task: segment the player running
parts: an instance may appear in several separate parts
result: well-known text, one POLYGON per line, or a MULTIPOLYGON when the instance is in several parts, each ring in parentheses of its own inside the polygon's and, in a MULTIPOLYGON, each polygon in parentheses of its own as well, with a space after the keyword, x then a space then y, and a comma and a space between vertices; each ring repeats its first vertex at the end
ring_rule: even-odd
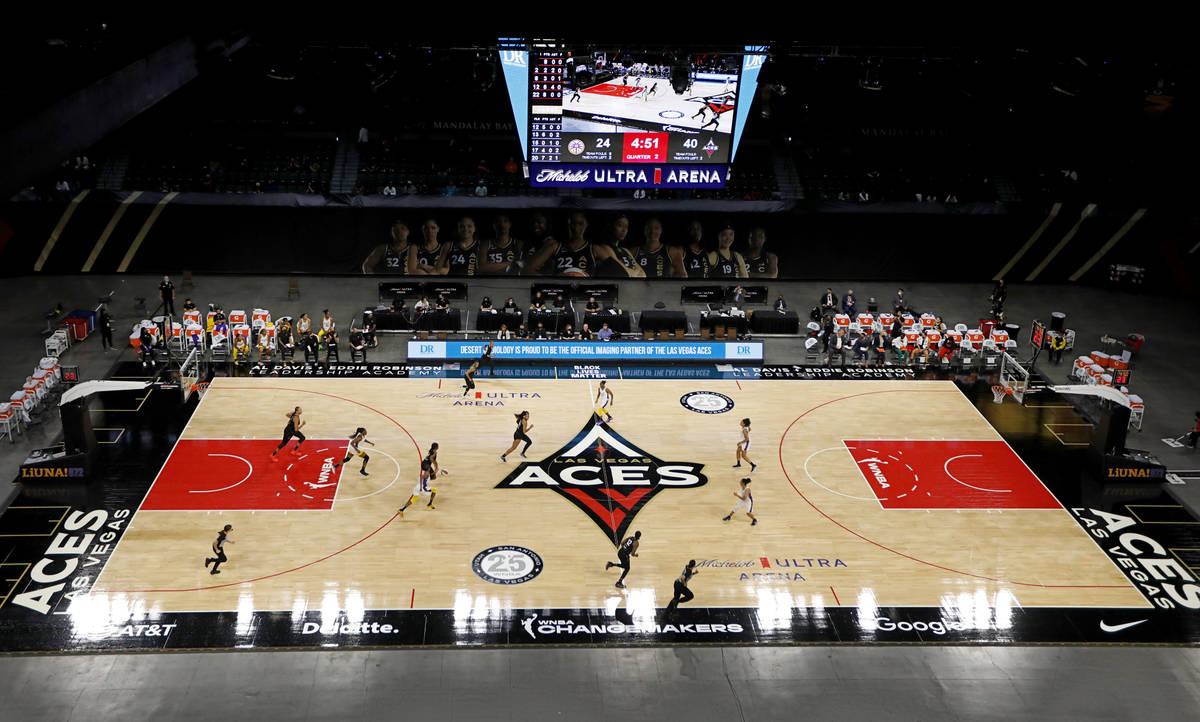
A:
POLYGON ((751 526, 757 525, 757 520, 753 514, 753 498, 749 486, 751 482, 751 478, 744 478, 740 480, 740 491, 733 493, 739 500, 731 512, 721 520, 729 522, 733 515, 739 511, 745 509, 746 514, 751 520, 751 526))
POLYGON ((306 423, 301 419, 302 409, 298 405, 293 411, 286 414, 288 421, 283 434, 283 439, 276 449, 272 452, 271 459, 273 463, 277 461, 276 454, 287 445, 288 441, 295 436, 298 440, 291 454, 298 456, 300 444, 307 438, 299 431, 306 423))
POLYGON ((529 423, 530 413, 526 410, 514 415, 516 418, 516 428, 514 432, 512 445, 500 457, 502 462, 507 462, 506 456, 514 451, 521 441, 525 441, 525 445, 521 452, 521 458, 527 458, 525 453, 533 441, 526 434, 533 429, 533 425, 529 423))
POLYGON ((366 438, 366 429, 362 427, 358 427, 355 432, 350 438, 350 448, 345 458, 341 461, 334 464, 333 468, 336 469, 356 456, 361 457, 363 461, 360 470, 360 474, 364 476, 369 476, 366 467, 370 457, 367 453, 358 447, 362 443, 366 443, 374 446, 375 444, 366 438))
POLYGON ((740 468, 743 459, 750 464, 751 472, 755 471, 757 465, 748 458, 747 452, 750 447, 750 438, 751 422, 749 418, 744 418, 740 423, 741 428, 742 440, 738 442, 735 463, 732 468, 740 468))
POLYGON ((463 385, 464 389, 463 396, 465 397, 471 391, 475 389, 475 384, 473 378, 474 374, 478 369, 481 361, 476 359, 464 374, 465 383, 463 385))
MULTIPOLYGON (((429 495, 428 509, 435 510, 434 501, 437 494, 437 489, 431 486, 431 478, 436 475, 436 462, 428 455, 421 463, 418 482, 413 488, 409 498, 403 506, 397 510, 397 514, 403 516, 405 510, 423 495, 429 495)), ((437 450, 431 449, 431 455, 435 455, 437 450)))
POLYGON ((637 551, 640 544, 641 531, 636 531, 633 536, 627 537, 621 544, 618 549, 618 555, 619 561, 615 563, 610 561, 606 563, 605 569, 607 570, 615 566, 623 569, 623 572, 615 584, 616 588, 625 588, 623 580, 630 570, 630 557, 638 556, 637 551))
POLYGON ((594 402, 597 406, 595 412, 600 419, 610 424, 613 420, 610 410, 613 404, 614 395, 611 389, 607 387, 605 380, 601 380, 599 386, 596 398, 594 402))

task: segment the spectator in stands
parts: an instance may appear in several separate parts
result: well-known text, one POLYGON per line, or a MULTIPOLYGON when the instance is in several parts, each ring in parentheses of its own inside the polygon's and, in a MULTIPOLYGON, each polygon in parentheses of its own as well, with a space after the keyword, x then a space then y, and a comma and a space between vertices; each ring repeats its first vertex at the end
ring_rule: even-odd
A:
POLYGON ((738 284, 733 289, 730 294, 730 301, 732 306, 739 307, 744 305, 746 296, 744 288, 742 285, 738 284))
POLYGON ((508 328, 506 324, 501 324, 496 338, 499 340, 508 340, 512 338, 512 332, 508 328))
POLYGON ((493 220, 494 238, 481 241, 479 253, 481 271, 485 274, 500 275, 509 275, 517 273, 524 262, 523 243, 511 236, 511 221, 507 215, 499 214, 493 220))
POLYGON ((235 363, 240 364, 244 363, 249 360, 250 355, 252 351, 246 337, 236 333, 232 347, 232 359, 235 363))
POLYGON ((159 296, 163 309, 164 314, 169 315, 175 315, 175 309, 174 305, 175 295, 175 289, 168 275, 164 275, 158 288, 159 292, 159 296))
POLYGON ((855 359, 857 367, 862 367, 866 365, 868 354, 872 345, 872 340, 871 335, 867 333, 862 333, 855 341, 853 346, 855 359))
POLYGON ((549 333, 542 322, 538 322, 538 323, 534 331, 534 340, 545 340, 549 338, 549 333))
POLYGON ((302 338, 311 332, 312 323, 308 313, 302 313, 296 324, 296 333, 302 338))
POLYGON ((274 344, 272 344, 269 334, 260 331, 258 335, 258 340, 259 362, 270 361, 274 350, 274 344))
POLYGON ((842 298, 841 307, 843 313, 853 318, 857 316, 857 303, 855 294, 853 289, 848 289, 847 293, 842 298))
POLYGON ((579 333, 579 340, 592 340, 593 334, 589 327, 587 323, 584 323, 579 333))
POLYGON ((546 309, 545 303, 541 291, 537 291, 531 303, 530 308, 530 312, 544 312, 546 309))
POLYGON ((362 265, 362 271, 365 275, 379 272, 391 274, 404 274, 407 268, 410 245, 409 238, 410 231, 406 223, 397 219, 391 225, 389 243, 379 245, 367 256, 362 265))
POLYGON ((276 325, 276 338, 278 346, 282 349, 294 349, 295 344, 295 340, 292 327, 286 316, 276 325))
POLYGON ((424 314, 428 313, 431 309, 431 307, 427 297, 422 296, 420 300, 414 304, 414 313, 416 318, 420 318, 424 314))
POLYGON ((915 362, 919 356, 922 363, 928 363, 930 351, 929 339, 923 332, 909 350, 910 355, 909 360, 915 362))
POLYGON ((947 359, 953 356, 957 345, 953 338, 949 336, 944 336, 938 354, 939 360, 947 359))
POLYGON ((98 327, 101 334, 102 349, 106 352, 114 347, 112 333, 112 318, 106 307, 102 307, 100 313, 98 320, 98 327))
POLYGON ((529 332, 524 323, 520 323, 515 333, 516 338, 521 339, 529 339, 529 332))
POLYGON ((776 301, 774 305, 774 309, 778 312, 782 313, 786 312, 788 307, 786 301, 782 295, 778 295, 776 301))
POLYGON ((143 325, 140 329, 139 340, 139 349, 142 360, 142 364, 143 368, 153 365, 153 355, 154 338, 149 329, 143 325))
POLYGON ((443 246, 438 240, 439 224, 432 218, 428 218, 421 226, 423 240, 420 245, 414 244, 410 246, 407 266, 409 275, 440 275, 439 267, 448 248, 443 246))
POLYGON ((601 310, 601 307, 597 300, 597 299, 594 295, 589 297, 589 299, 585 306, 585 312, 597 312, 601 310))
POLYGON ((418 188, 411 180, 407 180, 405 186, 404 191, 406 195, 414 195, 418 194, 418 188))
POLYGON ((821 296, 819 302, 819 307, 823 315, 831 315, 837 313, 838 305, 838 297, 832 291, 832 289, 827 287, 821 296))
POLYGON ((374 348, 378 346, 377 329, 377 322, 371 310, 365 310, 364 315, 362 331, 368 347, 374 348))
POLYGON ((492 313, 495 311, 491 300, 489 296, 484 296, 481 301, 479 309, 481 313, 492 313))
POLYGON ((748 273, 744 259, 740 253, 731 249, 735 239, 735 231, 731 225, 727 225, 718 233, 718 250, 708 253, 711 278, 748 278, 748 273))
POLYGON ((381 195, 385 197, 397 197, 397 190, 395 186, 389 181, 382 187, 381 195))
POLYGON ((321 323, 321 327, 318 333, 318 338, 324 342, 324 336, 336 328, 336 323, 328 309, 324 309, 321 323))
POLYGON ((890 329, 890 338, 897 338, 903 335, 903 323, 901 317, 896 316, 890 329))
POLYGON ((401 297, 402 298, 394 298, 390 306, 389 310, 394 313, 398 313, 403 318, 408 321, 409 317, 409 310, 405 299, 401 297))
POLYGON ((229 332, 229 328, 224 314, 218 310, 218 311, 214 317, 214 323, 212 333, 214 337, 218 335, 228 336, 229 332))
POLYGON ((749 237, 748 248, 745 259, 750 278, 778 278, 778 256, 772 252, 765 251, 766 233, 765 229, 760 226, 752 229, 749 237))
POLYGON ((606 341, 611 340, 613 333, 607 322, 604 322, 601 329, 597 333, 597 339, 601 341, 606 341))
POLYGON ((362 353, 362 361, 366 363, 366 340, 361 330, 357 328, 352 327, 348 340, 349 345, 352 350, 362 353))
POLYGON ((844 365, 844 355, 848 342, 845 329, 839 328, 827 344, 826 351, 827 356, 826 361, 827 365, 832 365, 835 356, 842 360, 844 365))
POLYGON ((183 305, 183 309, 185 312, 198 310, 197 305, 193 302, 191 298, 186 298, 183 305))
POLYGON ((873 335, 873 362, 879 367, 883 367, 886 363, 887 354, 888 350, 891 346, 890 337, 881 331, 873 335))
POLYGON ((558 293, 553 303, 555 309, 564 312, 568 310, 569 306, 562 293, 558 293))
POLYGON ((893 312, 897 315, 908 312, 910 307, 908 300, 904 295, 904 290, 899 288, 892 302, 893 312))
POLYGON ((505 174, 514 175, 520 173, 520 167, 513 157, 509 157, 504 167, 505 174))
POLYGON ((568 323, 563 329, 559 337, 565 340, 573 340, 576 338, 576 334, 573 328, 572 324, 568 323))
POLYGON ((480 178, 477 183, 473 192, 474 196, 480 198, 488 196, 488 189, 483 178, 480 178))
POLYGON ((503 312, 507 314, 511 314, 520 313, 519 308, 513 297, 508 297, 502 309, 503 312))
POLYGON ((446 298, 445 294, 439 294, 435 306, 435 310, 441 311, 445 311, 449 310, 450 306, 448 299, 446 298))

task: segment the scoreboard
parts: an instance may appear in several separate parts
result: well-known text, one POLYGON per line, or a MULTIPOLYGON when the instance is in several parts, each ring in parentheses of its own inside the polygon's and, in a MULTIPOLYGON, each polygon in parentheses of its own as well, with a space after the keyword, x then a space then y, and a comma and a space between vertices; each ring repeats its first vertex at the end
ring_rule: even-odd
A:
POLYGON ((578 73, 579 65, 593 62, 593 58, 575 57, 563 46, 547 45, 531 47, 529 54, 528 137, 531 184, 538 186, 723 188, 732 156, 738 73, 691 73, 686 94, 675 93, 668 73, 605 67, 578 73))

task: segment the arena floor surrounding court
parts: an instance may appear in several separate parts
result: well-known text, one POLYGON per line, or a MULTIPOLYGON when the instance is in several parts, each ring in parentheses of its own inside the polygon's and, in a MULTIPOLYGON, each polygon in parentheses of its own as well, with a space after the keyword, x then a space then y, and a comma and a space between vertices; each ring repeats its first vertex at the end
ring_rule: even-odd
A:
POLYGON ((607 423, 595 414, 596 379, 524 379, 480 376, 477 389, 464 397, 460 378, 217 378, 189 417, 151 391, 129 400, 131 407, 97 409, 97 428, 116 429, 108 481, 85 491, 28 491, 0 520, 4 550, 0 624, 6 649, 188 648, 346 645, 889 642, 1193 642, 1196 634, 1195 525, 1170 504, 1116 504, 1072 475, 1081 454, 1060 432, 1085 426, 1068 406, 1040 396, 1021 404, 976 402, 950 380, 825 381, 609 379, 615 398, 607 423), (440 446, 435 509, 422 498, 399 515, 417 480, 419 462, 434 441, 440 446), (302 406, 306 439, 298 454, 272 456, 290 409, 302 406), (614 586, 620 571, 604 569, 622 538, 643 533, 623 590, 614 586), (673 581, 689 558, 697 560, 693 600, 668 614, 673 581), (531 413, 531 450, 500 461, 521 410, 531 413), (203 564, 217 530, 232 523, 228 561, 215 576, 203 564), (742 477, 750 477, 756 526, 742 513, 724 523, 742 477), (337 469, 356 426, 367 428, 368 476, 357 458, 337 469), (750 418, 754 469, 732 467, 742 418, 750 418))

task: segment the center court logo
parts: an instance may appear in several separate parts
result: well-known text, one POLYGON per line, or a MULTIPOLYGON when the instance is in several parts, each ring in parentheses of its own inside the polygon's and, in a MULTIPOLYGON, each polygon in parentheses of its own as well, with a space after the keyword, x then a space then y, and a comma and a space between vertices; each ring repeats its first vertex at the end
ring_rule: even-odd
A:
POLYGON ((739 623, 718 624, 663 624, 652 622, 628 624, 616 621, 602 624, 577 622, 571 619, 541 618, 535 613, 521 620, 520 625, 532 640, 543 636, 598 635, 607 634, 722 634, 726 633, 741 634, 745 628, 739 623))
POLYGON ((515 489, 551 489, 585 513, 605 534, 614 545, 622 539, 638 513, 664 488, 692 488, 706 485, 707 479, 701 472, 704 465, 685 461, 664 461, 641 449, 620 435, 592 413, 588 422, 578 434, 555 453, 538 462, 522 463, 494 488, 515 489))
POLYGON ((478 553, 474 558, 471 566, 476 575, 488 582, 504 585, 520 584, 530 581, 541 573, 544 565, 541 557, 535 552, 525 547, 510 545, 503 545, 488 548, 478 553))
POLYGON ((685 393, 680 399, 681 405, 693 412, 705 414, 718 414, 727 412, 734 407, 734 402, 729 396, 715 392, 703 391, 685 393))

